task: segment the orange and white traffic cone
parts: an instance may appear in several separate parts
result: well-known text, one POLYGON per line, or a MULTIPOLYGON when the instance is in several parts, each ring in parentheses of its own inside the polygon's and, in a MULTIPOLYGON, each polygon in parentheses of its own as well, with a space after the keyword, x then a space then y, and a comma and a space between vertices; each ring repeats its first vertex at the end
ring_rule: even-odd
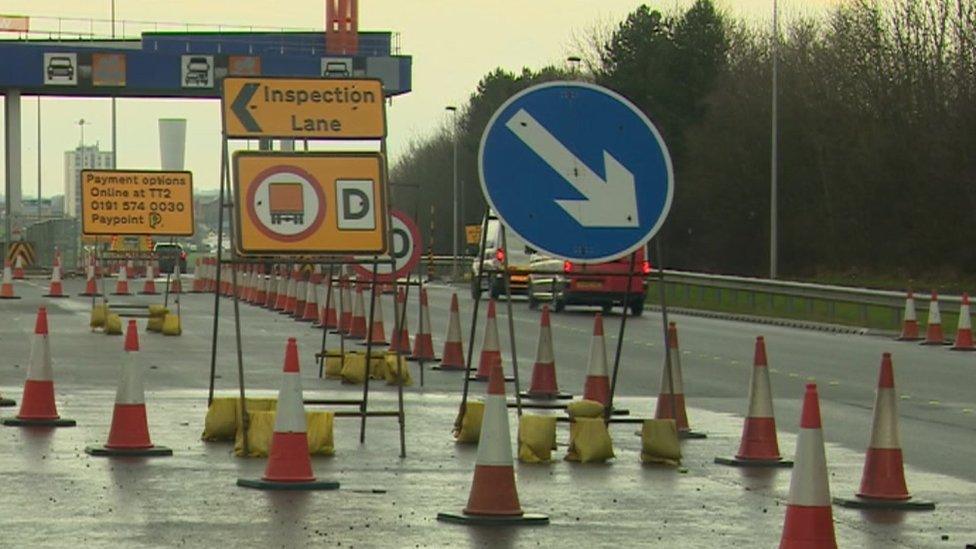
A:
POLYGON ((896 340, 903 341, 919 341, 923 339, 919 334, 919 329, 913 291, 909 290, 906 297, 903 319, 903 325, 901 334, 896 340))
POLYGON ((963 293, 960 309, 955 342, 951 349, 957 351, 976 351, 974 344, 972 331, 970 307, 969 297, 967 293, 963 293))
POLYGON ((170 448, 154 445, 150 439, 146 409, 143 381, 143 368, 137 357, 139 349, 138 331, 135 320, 129 320, 127 327, 124 348, 124 357, 121 367, 113 414, 108 439, 104 446, 90 446, 85 448, 85 452, 93 456, 120 456, 141 457, 170 456, 174 453, 170 448))
POLYGON ((773 405, 764 338, 760 336, 756 338, 754 357, 754 362, 749 393, 749 408, 744 423, 739 450, 734 458, 715 457, 715 463, 734 466, 757 467, 791 467, 793 463, 782 458, 779 452, 773 405))
POLYGON ((297 344, 295 338, 289 338, 287 343, 283 368, 283 375, 278 397, 274 429, 269 450, 269 456, 264 475, 261 479, 238 479, 237 485, 250 488, 273 490, 332 490, 340 488, 338 482, 316 480, 312 470, 306 431, 306 417, 303 402, 301 377, 299 368, 297 344))
POLYGON ((3 419, 3 425, 12 426, 65 427, 76 426, 76 421, 69 419, 62 419, 58 414, 54 396, 53 370, 51 360, 47 313, 45 307, 40 307, 37 314, 34 335, 31 345, 30 360, 19 413, 15 418, 3 419))
POLYGON ((111 295, 131 295, 128 283, 128 268, 124 265, 120 265, 118 272, 115 292, 111 295))
POLYGON ((315 322, 319 316, 319 311, 317 294, 318 290, 319 280, 315 280, 317 275, 313 274, 312 277, 306 285, 306 290, 304 300, 304 304, 301 316, 299 320, 303 322, 315 322))
MULTIPOLYGON (((379 286, 374 286, 375 291, 371 291, 371 298, 374 303, 373 321, 362 342, 359 344, 364 345, 368 343, 374 346, 381 345, 388 345, 385 335, 383 307, 382 304, 382 296, 379 286)), ((368 322, 368 318, 363 320, 368 322)))
POLYGON ((289 314, 299 320, 304 312, 308 282, 306 279, 306 274, 300 271, 295 286, 295 299, 294 303, 289 310, 289 314))
POLYGON ((43 295, 43 297, 54 298, 66 298, 70 296, 63 292, 63 287, 61 275, 61 267, 56 256, 55 263, 52 268, 52 274, 48 293, 43 295))
POLYGON ((859 491, 853 499, 834 498, 834 502, 844 507, 855 508, 911 510, 934 510, 935 503, 915 500, 910 502, 911 496, 908 491, 904 474, 903 460, 899 434, 897 404, 898 398, 895 388, 892 362, 890 353, 884 352, 882 357, 873 415, 871 437, 867 452, 859 491))
POLYGON ((418 332, 415 334, 413 350, 408 360, 414 361, 433 362, 441 360, 434 355, 433 344, 431 334, 431 327, 429 311, 428 296, 426 288, 420 287, 420 314, 418 332))
POLYGON ((828 549, 837 547, 832 518, 832 513, 820 410, 816 384, 806 384, 799 433, 796 444, 795 465, 792 472, 789 496, 779 549, 828 549))
POLYGON ((336 291, 335 282, 332 276, 328 274, 323 281, 324 291, 324 301, 322 305, 318 325, 325 330, 333 330, 338 328, 338 318, 336 308, 336 300, 339 292, 336 291))
POLYGON ((201 259, 202 258, 198 257, 195 259, 193 275, 194 277, 191 287, 191 293, 201 293, 203 289, 204 280, 201 275, 202 274, 201 267, 201 259))
POLYGON ((605 342, 602 315, 598 312, 595 316, 593 334, 591 341, 587 374, 584 386, 583 399, 599 402, 605 406, 609 401, 609 393, 610 389, 606 347, 605 342))
POLYGON ((280 281, 280 270, 277 266, 273 267, 269 276, 268 289, 266 293, 266 298, 263 304, 264 308, 273 310, 277 301, 280 281))
POLYGON ((662 369, 662 378, 661 387, 656 405, 655 419, 675 419, 680 438, 705 438, 704 434, 691 431, 687 417, 681 363, 681 354, 678 342, 677 328, 675 322, 670 322, 668 327, 669 349, 671 368, 671 377, 666 363, 662 369))
POLYGON ((365 339, 367 328, 367 320, 365 317, 365 310, 362 283, 356 283, 355 298, 353 306, 349 328, 348 337, 355 339, 365 339))
POLYGON ((179 263, 174 266, 174 269, 170 283, 169 294, 182 294, 182 275, 179 263))
POLYGON ((91 258, 87 267, 86 268, 86 284, 85 291, 79 295, 89 297, 96 297, 101 295, 97 288, 97 272, 94 258, 91 258))
POLYGON ((406 296, 403 289, 399 287, 395 301, 395 315, 394 322, 395 330, 390 347, 390 351, 397 351, 405 356, 411 352, 410 347, 410 340, 408 322, 405 312, 406 304, 406 296))
POLYGON ((294 309, 294 306, 296 302, 295 294, 297 282, 297 277, 299 272, 296 264, 293 270, 288 276, 284 294, 279 293, 279 299, 280 307, 276 303, 276 309, 282 314, 289 314, 289 311, 294 309))
POLYGON ((461 371, 466 369, 461 333, 459 309, 458 295, 454 293, 451 300, 450 313, 445 341, 440 365, 433 368, 438 370, 461 371))
POLYGON ((0 299, 21 299, 21 297, 15 295, 13 286, 11 268, 9 260, 5 260, 4 264, 2 284, 0 287, 0 299))
POLYGON ((504 379, 501 364, 495 364, 490 367, 474 475, 467 505, 461 513, 441 512, 436 516, 439 521, 477 525, 539 525, 548 523, 549 519, 546 515, 525 514, 520 506, 515 479, 513 457, 506 400, 504 379))
POLYGON ((530 398, 552 399, 557 398, 571 398, 571 395, 560 393, 557 381, 550 320, 550 313, 548 305, 543 305, 540 323, 540 333, 537 348, 536 361, 533 368, 530 388, 523 396, 530 398))
POLYGON ((497 326, 495 301, 491 298, 488 302, 486 323, 483 341, 479 359, 479 363, 476 374, 470 379, 474 381, 487 381, 491 369, 496 365, 501 365, 502 361, 497 326))
POLYGON ((140 293, 144 295, 157 295, 158 293, 156 289, 155 282, 155 273, 151 261, 146 268, 146 275, 143 288, 140 293))
POLYGON ((919 344, 923 345, 942 345, 946 344, 941 325, 941 317, 937 292, 933 289, 931 297, 926 334, 926 339, 919 344))
POLYGON ((17 255, 15 264, 13 272, 13 280, 21 280, 25 279, 25 273, 23 263, 23 259, 21 255, 17 255))
POLYGON ((338 303, 339 315, 337 333, 341 335, 347 336, 350 332, 352 321, 352 293, 349 281, 346 275, 340 275, 338 295, 339 300, 338 303))
POLYGON ((263 306, 267 300, 268 278, 265 276, 263 263, 257 266, 256 285, 255 294, 252 303, 257 306, 263 306))

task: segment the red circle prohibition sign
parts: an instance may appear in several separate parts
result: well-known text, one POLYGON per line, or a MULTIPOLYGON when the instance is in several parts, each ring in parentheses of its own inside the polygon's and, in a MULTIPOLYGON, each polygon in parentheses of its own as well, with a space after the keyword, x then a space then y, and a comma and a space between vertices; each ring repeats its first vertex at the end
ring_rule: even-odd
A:
POLYGON ((248 214, 256 227, 262 234, 271 239, 283 242, 296 242, 307 238, 318 230, 324 221, 326 210, 325 196, 318 180, 306 171, 294 166, 279 165, 268 168, 259 173, 254 179, 255 182, 248 189, 246 200, 248 214), (271 231, 258 217, 255 207, 255 199, 257 190, 265 180, 272 176, 281 173, 289 173, 308 182, 315 192, 319 204, 319 208, 315 219, 306 229, 293 235, 284 235, 271 231))

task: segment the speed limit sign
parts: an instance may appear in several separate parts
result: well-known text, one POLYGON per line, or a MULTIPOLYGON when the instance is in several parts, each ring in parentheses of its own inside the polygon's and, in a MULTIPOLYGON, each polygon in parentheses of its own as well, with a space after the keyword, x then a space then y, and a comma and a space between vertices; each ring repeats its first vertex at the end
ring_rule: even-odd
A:
MULTIPOLYGON (((422 248, 419 229, 414 221, 401 211, 391 209, 391 232, 390 245, 394 263, 393 267, 388 263, 377 264, 377 282, 392 282, 394 279, 404 277, 416 267, 420 260, 422 248)), ((358 277, 367 280, 372 279, 372 265, 352 265, 358 277)), ((372 256, 359 256, 355 259, 366 262, 370 260, 372 256)))

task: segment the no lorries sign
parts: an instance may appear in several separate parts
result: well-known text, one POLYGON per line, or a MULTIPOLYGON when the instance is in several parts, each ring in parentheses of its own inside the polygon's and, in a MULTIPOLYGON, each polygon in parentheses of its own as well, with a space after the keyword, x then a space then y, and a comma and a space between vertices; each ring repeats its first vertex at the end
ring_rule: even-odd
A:
POLYGON ((363 253, 380 254, 386 249, 387 219, 383 159, 379 153, 278 153, 237 151, 233 157, 237 240, 238 252, 248 255, 302 255, 363 253))
POLYGON ((174 172, 152 171, 105 170, 82 170, 81 175, 81 194, 82 232, 87 235, 114 235, 118 234, 137 235, 191 236, 194 232, 192 173, 184 171, 174 172))

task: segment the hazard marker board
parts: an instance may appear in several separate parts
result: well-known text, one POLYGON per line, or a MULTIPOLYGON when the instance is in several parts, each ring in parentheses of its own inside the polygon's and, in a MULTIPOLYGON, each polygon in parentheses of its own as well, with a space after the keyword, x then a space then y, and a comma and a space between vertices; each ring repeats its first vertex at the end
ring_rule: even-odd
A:
POLYGON ((346 153, 324 152, 280 153, 238 151, 233 156, 234 179, 236 246, 242 255, 380 254, 386 250, 387 214, 383 160, 381 153, 346 153))
POLYGON ((319 79, 226 77, 223 81, 222 115, 225 138, 361 139, 381 139, 386 135, 385 106, 381 80, 375 79, 319 79))
MULTIPOLYGON (((403 212, 390 209, 391 227, 391 249, 384 255, 391 255, 394 261, 393 267, 388 263, 377 263, 377 281, 382 282, 391 282, 395 279, 407 276, 417 265, 421 259, 422 243, 419 230, 415 222, 403 212)), ((368 280, 372 278, 372 265, 368 264, 369 257, 360 255, 357 259, 368 263, 362 264, 353 264, 352 266, 358 277, 368 280)))
POLYGON ((191 236, 194 232, 192 174, 186 171, 81 170, 81 198, 82 232, 86 235, 140 235, 191 236))

